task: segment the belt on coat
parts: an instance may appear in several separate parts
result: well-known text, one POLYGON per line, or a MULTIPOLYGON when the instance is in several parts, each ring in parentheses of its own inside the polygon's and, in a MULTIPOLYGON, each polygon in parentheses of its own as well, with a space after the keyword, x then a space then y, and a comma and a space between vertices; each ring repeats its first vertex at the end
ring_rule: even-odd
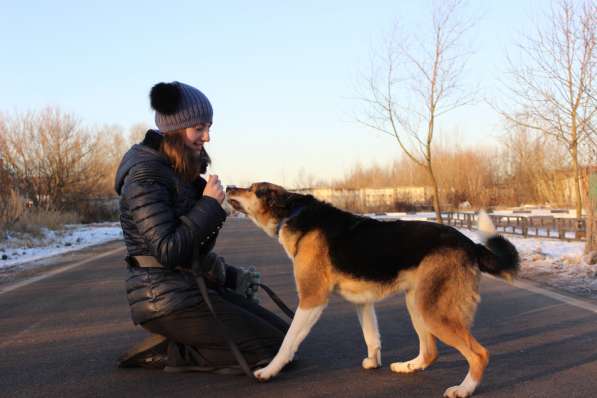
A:
POLYGON ((165 268, 155 257, 151 256, 128 256, 124 259, 130 266, 144 268, 165 268))

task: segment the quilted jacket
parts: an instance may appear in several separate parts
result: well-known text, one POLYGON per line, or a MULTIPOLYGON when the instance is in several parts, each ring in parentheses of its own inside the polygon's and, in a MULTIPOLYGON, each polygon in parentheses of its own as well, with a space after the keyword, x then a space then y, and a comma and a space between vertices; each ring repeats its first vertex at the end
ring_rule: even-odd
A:
POLYGON ((164 268, 142 268, 129 264, 126 289, 133 322, 139 324, 197 304, 202 300, 193 274, 183 269, 190 269, 194 242, 198 242, 201 254, 206 254, 213 248, 218 232, 226 218, 226 213, 215 199, 202 195, 206 181, 200 177, 191 183, 185 181, 171 166, 167 158, 158 151, 162 137, 157 131, 149 130, 142 143, 135 145, 124 155, 116 175, 115 188, 120 197, 120 219, 128 256, 154 256, 164 268), (189 226, 181 221, 180 216, 185 216, 193 222, 189 226))

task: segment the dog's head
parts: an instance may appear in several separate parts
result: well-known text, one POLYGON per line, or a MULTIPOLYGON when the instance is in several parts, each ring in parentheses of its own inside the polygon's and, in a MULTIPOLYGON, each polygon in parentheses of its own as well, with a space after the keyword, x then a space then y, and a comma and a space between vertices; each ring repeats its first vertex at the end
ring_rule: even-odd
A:
POLYGON ((280 222, 291 215, 304 201, 305 195, 290 192, 280 186, 265 182, 253 183, 249 188, 227 187, 226 191, 228 203, 236 210, 245 214, 251 219, 270 236, 274 237, 277 232, 277 228, 280 222))

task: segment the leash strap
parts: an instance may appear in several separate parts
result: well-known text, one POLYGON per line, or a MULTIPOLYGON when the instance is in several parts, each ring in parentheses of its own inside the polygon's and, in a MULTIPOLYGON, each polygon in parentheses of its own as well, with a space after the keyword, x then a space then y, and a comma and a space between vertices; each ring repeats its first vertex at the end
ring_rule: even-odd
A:
POLYGON ((294 313, 282 300, 273 290, 266 285, 264 284, 258 283, 260 284, 255 284, 264 290, 274 302, 290 319, 294 319, 294 313))
POLYGON ((217 326, 220 331, 221 335, 223 335, 227 342, 231 351, 235 357, 241 368, 248 377, 252 379, 255 379, 254 375, 240 350, 231 337, 227 328, 219 319, 210 300, 204 278, 198 274, 197 280, 201 294, 210 311, 217 326))
MULTIPOLYGON (((202 275, 196 275, 196 279, 198 283, 199 289, 204 301, 208 307, 220 332, 224 337, 228 344, 230 349, 235 357, 241 368, 249 378, 256 380, 246 360, 238 347, 230 335, 226 326, 221 322, 216 313, 210 300, 206 284, 202 275)), ((199 260, 199 246, 195 241, 193 257, 192 261, 194 270, 199 270, 198 264, 199 260)), ((186 216, 181 216, 181 220, 195 233, 195 227, 192 223, 186 216)))

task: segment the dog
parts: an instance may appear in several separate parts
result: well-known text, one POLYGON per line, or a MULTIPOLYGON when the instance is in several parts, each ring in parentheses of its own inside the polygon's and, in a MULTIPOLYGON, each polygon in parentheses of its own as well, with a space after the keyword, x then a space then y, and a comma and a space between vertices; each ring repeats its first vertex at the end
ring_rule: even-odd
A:
POLYGON ((444 397, 469 397, 480 383, 489 359, 489 353, 469 332, 479 300, 479 286, 481 271, 509 280, 515 276, 519 265, 519 255, 512 243, 497 233, 487 213, 481 212, 479 225, 485 244, 477 244, 454 228, 433 222, 417 221, 381 221, 349 213, 311 196, 291 192, 271 183, 256 183, 247 188, 227 187, 227 201, 236 210, 245 214, 268 235, 277 239, 293 262, 293 269, 299 300, 295 316, 278 352, 269 365, 253 373, 258 380, 265 381, 277 375, 286 364, 292 360, 299 346, 321 315, 332 293, 337 293, 355 305, 367 348, 367 356, 362 362, 363 369, 381 368, 381 342, 374 305, 378 301, 400 292, 405 292, 407 308, 420 343, 419 356, 404 362, 394 362, 389 366, 395 373, 409 373, 427 368, 437 359, 436 338, 457 349, 467 360, 470 369, 461 384, 445 389, 444 397))

